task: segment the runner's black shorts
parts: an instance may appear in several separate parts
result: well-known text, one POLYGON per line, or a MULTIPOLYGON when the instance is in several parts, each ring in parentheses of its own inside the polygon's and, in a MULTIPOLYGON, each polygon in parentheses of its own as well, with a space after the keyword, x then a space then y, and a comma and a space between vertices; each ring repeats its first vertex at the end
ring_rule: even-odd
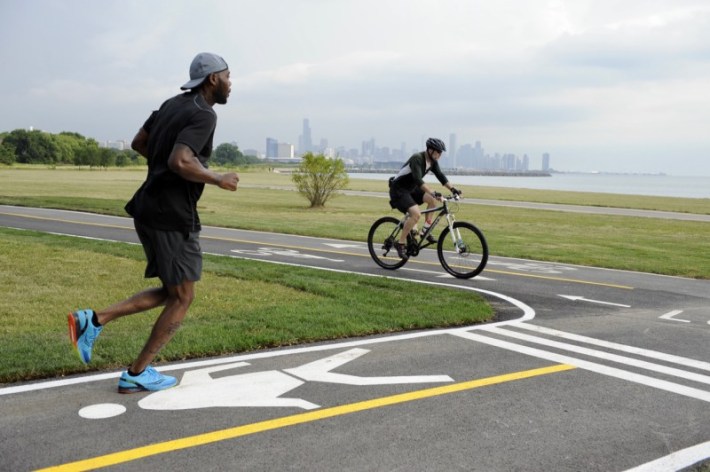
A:
POLYGON ((163 231, 152 228, 134 220, 135 229, 141 242, 146 256, 147 262, 145 273, 146 278, 158 277, 165 286, 175 286, 187 281, 197 281, 201 279, 202 265, 202 253, 199 241, 199 232, 186 233, 178 231, 163 231))
POLYGON ((398 189, 394 186, 390 188, 390 204, 392 208, 396 208, 405 214, 412 206, 424 204, 424 192, 418 187, 411 191, 405 191, 398 189))

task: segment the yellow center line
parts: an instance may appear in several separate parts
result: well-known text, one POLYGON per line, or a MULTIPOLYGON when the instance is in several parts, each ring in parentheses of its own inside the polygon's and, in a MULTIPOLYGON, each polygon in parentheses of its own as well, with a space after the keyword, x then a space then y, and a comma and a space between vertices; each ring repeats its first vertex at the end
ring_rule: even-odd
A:
POLYGON ((574 283, 599 286, 628 290, 634 290, 634 287, 630 286, 591 281, 584 280, 550 276, 507 271, 492 269, 485 269, 485 273, 495 273, 523 277, 540 279, 570 283, 574 283))
MULTIPOLYGON (((31 219, 64 223, 77 224, 81 225, 101 227, 121 229, 131 230, 135 230, 133 226, 129 226, 112 224, 108 224, 92 222, 87 222, 67 219, 53 218, 34 215, 4 212, 0 211, 0 215, 10 216, 31 219)), ((106 215, 97 215, 100 216, 108 216, 106 215)))
POLYGON ((551 366, 506 374, 436 387, 358 402, 274 419, 158 443, 87 459, 46 468, 38 471, 85 471, 128 462, 156 455, 241 437, 262 432, 378 408, 448 394, 554 373, 575 369, 575 365, 557 364, 551 366))

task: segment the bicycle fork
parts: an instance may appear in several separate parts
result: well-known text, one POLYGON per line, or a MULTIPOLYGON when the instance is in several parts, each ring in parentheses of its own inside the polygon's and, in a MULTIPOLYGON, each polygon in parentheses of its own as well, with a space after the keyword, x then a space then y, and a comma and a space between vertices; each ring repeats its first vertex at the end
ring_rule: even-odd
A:
POLYGON ((461 238, 460 234, 459 229, 454 227, 455 217, 451 214, 447 212, 446 218, 449 229, 449 233, 453 244, 457 254, 459 254, 465 251, 465 244, 461 238))

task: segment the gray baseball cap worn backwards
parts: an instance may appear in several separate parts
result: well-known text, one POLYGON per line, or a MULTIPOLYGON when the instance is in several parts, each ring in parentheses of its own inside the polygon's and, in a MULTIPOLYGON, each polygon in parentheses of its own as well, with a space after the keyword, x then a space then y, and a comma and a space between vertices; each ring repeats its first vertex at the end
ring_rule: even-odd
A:
POLYGON ((209 74, 220 72, 229 68, 225 60, 221 57, 212 53, 203 52, 196 55, 191 64, 190 69, 190 80, 180 88, 183 90, 193 89, 201 84, 209 74))

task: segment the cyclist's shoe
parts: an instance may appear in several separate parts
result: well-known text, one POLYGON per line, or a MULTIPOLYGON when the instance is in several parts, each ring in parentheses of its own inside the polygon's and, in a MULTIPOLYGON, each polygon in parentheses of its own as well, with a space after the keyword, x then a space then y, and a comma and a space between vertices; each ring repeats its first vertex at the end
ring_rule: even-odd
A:
POLYGON ((404 244, 397 242, 396 241, 393 245, 396 250, 399 257, 403 259, 408 259, 408 256, 406 252, 406 247, 404 244))
POLYGON ((90 308, 83 310, 79 310, 68 315, 68 323, 70 340, 77 351, 82 362, 88 364, 91 359, 93 345, 104 326, 95 327, 92 321, 94 313, 90 308))
POLYGON ((427 235, 425 239, 428 243, 433 244, 437 243, 438 240, 437 240, 431 233, 427 235))
POLYGON ((128 371, 124 371, 119 379, 118 388, 118 393, 135 393, 145 391, 157 391, 171 388, 177 384, 177 378, 170 376, 162 375, 152 367, 148 366, 142 373, 134 376, 129 374, 128 371))

